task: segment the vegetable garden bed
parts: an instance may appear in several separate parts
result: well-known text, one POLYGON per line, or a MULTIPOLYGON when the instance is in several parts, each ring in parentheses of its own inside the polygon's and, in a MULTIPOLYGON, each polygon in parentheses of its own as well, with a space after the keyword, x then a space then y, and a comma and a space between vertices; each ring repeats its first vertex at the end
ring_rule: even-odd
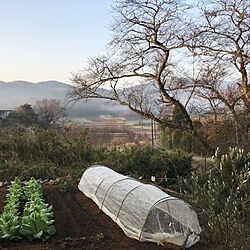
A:
MULTIPOLYGON (((161 249, 167 249, 152 243, 143 243, 126 237, 120 228, 107 216, 97 207, 95 203, 78 191, 76 185, 68 192, 61 192, 58 185, 43 185, 43 196, 46 202, 53 206, 54 217, 56 230, 56 234, 44 243, 38 240, 30 242, 27 240, 23 240, 19 242, 13 242, 0 239, 0 249, 26 249, 30 250, 43 249, 60 249, 64 248, 69 249, 115 249, 120 250, 124 249, 139 250, 146 249, 150 250, 161 249), (103 234, 104 237, 99 237, 103 234)), ((8 191, 6 187, 0 189, 0 212, 1 214, 5 205, 6 195, 8 191)), ((190 250, 205 249, 215 249, 217 247, 205 245, 201 242, 199 242, 190 250)))

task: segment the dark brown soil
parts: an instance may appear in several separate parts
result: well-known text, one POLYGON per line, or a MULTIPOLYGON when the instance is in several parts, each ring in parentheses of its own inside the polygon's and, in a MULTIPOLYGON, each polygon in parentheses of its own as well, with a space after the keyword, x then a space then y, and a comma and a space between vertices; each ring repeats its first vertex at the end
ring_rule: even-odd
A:
MULTIPOLYGON (((83 249, 105 249, 119 250, 123 249, 132 250, 144 250, 142 249, 154 250, 158 249, 160 250, 167 249, 152 243, 143 243, 126 237, 122 230, 107 216, 100 210, 95 203, 80 192, 75 184, 73 191, 62 193, 57 185, 44 185, 43 187, 45 201, 52 205, 53 205, 55 224, 57 232, 48 242, 44 243, 38 241, 34 242, 23 241, 19 242, 12 242, 0 239, 0 249, 18 249, 23 250, 30 249, 34 250, 39 249, 83 249), (102 233, 104 234, 104 240, 97 240, 96 235, 102 233)), ((0 188, 0 213, 2 212, 4 205, 5 197, 7 192, 7 188, 0 188)), ((212 247, 206 246, 201 243, 197 243, 194 247, 190 248, 191 250, 206 249, 217 249, 212 247)))

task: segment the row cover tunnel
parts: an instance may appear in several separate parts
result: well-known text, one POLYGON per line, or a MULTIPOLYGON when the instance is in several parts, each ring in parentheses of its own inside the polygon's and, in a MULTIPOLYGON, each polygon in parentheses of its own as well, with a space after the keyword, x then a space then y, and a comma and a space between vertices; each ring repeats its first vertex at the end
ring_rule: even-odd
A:
POLYGON ((135 179, 120 174, 104 166, 96 165, 87 169, 83 174, 78 186, 79 190, 83 192, 88 197, 92 199, 104 213, 111 217, 121 228, 128 237, 143 241, 147 241, 154 242, 161 245, 170 247, 175 246, 182 248, 188 248, 194 244, 199 240, 200 227, 197 215, 188 204, 181 200, 171 196, 162 191, 158 188, 149 184, 143 184, 135 179))

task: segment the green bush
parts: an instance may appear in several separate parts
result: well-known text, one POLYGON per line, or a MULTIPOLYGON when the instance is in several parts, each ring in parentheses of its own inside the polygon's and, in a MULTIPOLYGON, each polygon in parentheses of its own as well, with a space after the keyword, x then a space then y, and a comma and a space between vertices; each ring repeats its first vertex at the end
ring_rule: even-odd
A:
POLYGON ((0 172, 1 180, 5 180, 6 181, 14 179, 15 176, 19 176, 19 177, 22 181, 30 179, 32 176, 38 179, 56 179, 56 178, 64 175, 65 171, 54 163, 46 162, 27 162, 17 161, 11 162, 10 160, 5 162, 5 164, 0 165, 0 172))
POLYGON ((250 214, 249 203, 250 198, 249 189, 249 179, 250 173, 249 169, 250 163, 250 154, 245 152, 241 149, 235 148, 229 148, 228 154, 222 155, 218 149, 217 150, 214 157, 214 168, 212 172, 205 176, 198 173, 193 173, 191 177, 185 182, 185 190, 186 198, 199 212, 203 227, 203 236, 208 240, 215 241, 228 247, 243 247, 249 235, 250 230, 249 223, 250 219, 249 214, 250 214))
POLYGON ((71 181, 66 181, 66 180, 62 183, 60 183, 59 187, 60 191, 64 193, 67 192, 72 191, 73 187, 71 181))
POLYGON ((165 179, 165 175, 169 180, 166 184, 174 184, 178 178, 188 176, 191 172, 191 157, 190 157, 178 150, 176 150, 170 153, 166 150, 162 148, 154 148, 150 146, 144 146, 142 147, 133 147, 129 148, 125 147, 121 150, 114 149, 110 151, 106 154, 107 158, 106 159, 112 164, 110 164, 113 169, 125 175, 128 175, 138 177, 142 176, 144 180, 145 179, 150 179, 152 175, 156 177, 156 179, 165 179))
POLYGON ((101 161, 105 159, 106 148, 101 146, 94 146, 88 143, 86 133, 80 133, 78 136, 67 139, 64 134, 56 130, 44 130, 35 128, 32 133, 23 132, 7 129, 0 130, 0 175, 2 180, 10 180, 17 176, 19 176, 22 180, 26 180, 33 176, 36 178, 49 179, 54 179, 58 177, 65 176, 71 173, 76 177, 80 176, 86 167, 98 161, 101 161))
POLYGON ((165 176, 169 179, 167 185, 175 183, 178 178, 187 176, 191 171, 191 158, 179 151, 173 151, 173 153, 168 153, 164 148, 154 148, 150 146, 116 149, 109 149, 101 145, 96 146, 89 143, 86 132, 80 133, 76 136, 68 138, 66 134, 57 130, 44 130, 35 128, 32 133, 20 132, 9 130, 1 135, 0 130, 0 171, 1 177, 5 180, 9 180, 18 175, 23 180, 27 180, 32 176, 38 179, 54 179, 60 177, 66 176, 70 174, 75 179, 80 177, 85 168, 96 163, 101 163, 123 174, 137 177, 141 176, 145 179, 149 179, 153 174, 158 179, 164 180, 165 176))
POLYGON ((63 175, 63 172, 56 164, 47 162, 42 162, 40 163, 27 163, 22 170, 19 175, 20 179, 23 180, 27 180, 33 177, 37 179, 46 179, 50 180, 51 179, 55 179, 63 175))

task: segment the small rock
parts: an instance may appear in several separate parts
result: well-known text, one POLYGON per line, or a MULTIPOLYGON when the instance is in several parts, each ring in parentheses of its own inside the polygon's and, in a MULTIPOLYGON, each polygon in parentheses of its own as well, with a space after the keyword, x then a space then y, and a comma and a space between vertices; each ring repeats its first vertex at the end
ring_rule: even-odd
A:
POLYGON ((39 184, 43 184, 48 182, 48 180, 47 179, 43 180, 42 179, 38 179, 37 181, 39 184))
POLYGON ((42 184, 42 179, 38 178, 40 179, 37 179, 37 183, 40 184, 42 184))
POLYGON ((49 183, 50 184, 54 184, 56 182, 54 180, 50 180, 49 183))

